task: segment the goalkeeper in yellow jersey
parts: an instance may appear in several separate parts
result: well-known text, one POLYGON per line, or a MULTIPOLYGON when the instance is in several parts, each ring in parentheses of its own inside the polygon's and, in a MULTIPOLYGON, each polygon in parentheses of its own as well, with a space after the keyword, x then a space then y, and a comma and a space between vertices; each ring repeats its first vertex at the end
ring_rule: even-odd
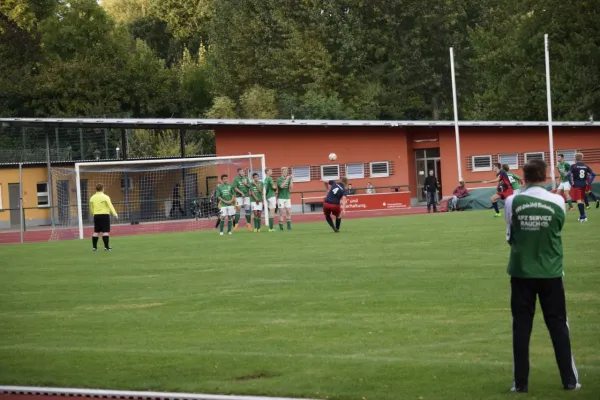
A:
POLYGON ((106 251, 112 250, 109 244, 110 224, 110 217, 111 213, 118 220, 118 216, 112 204, 110 197, 104 193, 104 189, 102 184, 97 184, 96 188, 96 192, 90 199, 89 208, 94 220, 94 232, 92 237, 93 247, 93 251, 97 251, 97 246, 99 235, 102 234, 103 243, 106 251))

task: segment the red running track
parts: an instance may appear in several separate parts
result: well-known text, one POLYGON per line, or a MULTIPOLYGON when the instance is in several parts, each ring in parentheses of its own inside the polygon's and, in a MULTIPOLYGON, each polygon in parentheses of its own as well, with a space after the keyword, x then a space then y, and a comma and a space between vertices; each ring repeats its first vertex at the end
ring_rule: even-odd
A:
MULTIPOLYGON (((123 225, 116 224, 111 227, 111 235, 120 236, 177 232, 189 231, 208 230, 213 228, 217 219, 208 219, 195 220, 191 219, 189 220, 182 220, 148 223, 142 223, 137 225, 121 224, 123 225)), ((24 232, 24 242, 44 242, 52 240, 65 240, 78 239, 78 228, 52 230, 51 228, 43 228, 24 232)), ((348 219, 371 218, 421 214, 426 213, 426 208, 422 207, 390 210, 358 211, 348 212, 344 218, 348 219)), ((292 216, 294 223, 314 222, 323 221, 323 215, 320 213, 312 213, 308 214, 296 214, 292 216)), ((0 244, 9 244, 20 243, 20 231, 0 232, 0 244)), ((92 233, 92 227, 87 227, 83 229, 85 237, 90 237, 92 233)), ((239 228, 244 229, 243 224, 239 228)))

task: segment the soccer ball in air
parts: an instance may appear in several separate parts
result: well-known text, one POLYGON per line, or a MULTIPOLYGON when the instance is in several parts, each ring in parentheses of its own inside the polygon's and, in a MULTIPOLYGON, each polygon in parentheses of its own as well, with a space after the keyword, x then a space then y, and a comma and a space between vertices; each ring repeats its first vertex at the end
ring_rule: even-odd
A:
POLYGON ((337 159, 337 155, 334 153, 330 153, 329 156, 329 160, 334 161, 337 159))

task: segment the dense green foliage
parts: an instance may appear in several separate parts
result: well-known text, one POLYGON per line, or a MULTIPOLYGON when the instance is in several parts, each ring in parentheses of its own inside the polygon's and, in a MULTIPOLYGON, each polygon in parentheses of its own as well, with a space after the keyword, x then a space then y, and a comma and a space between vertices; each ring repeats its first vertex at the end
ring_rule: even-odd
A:
POLYGON ((461 117, 466 119, 543 120, 546 116, 543 34, 550 34, 555 119, 586 120, 600 108, 600 1, 519 0, 446 0, 387 0, 383 1, 345 0, 103 0, 100 6, 96 0, 4 0, 0 5, 0 116, 57 116, 212 117, 277 118, 387 119, 447 119, 452 117, 450 73, 448 47, 455 47, 461 117))

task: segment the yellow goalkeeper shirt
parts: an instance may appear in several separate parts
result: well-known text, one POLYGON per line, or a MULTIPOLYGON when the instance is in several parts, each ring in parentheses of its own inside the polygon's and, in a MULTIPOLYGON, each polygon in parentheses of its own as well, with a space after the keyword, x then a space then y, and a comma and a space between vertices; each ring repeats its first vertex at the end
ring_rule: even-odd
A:
POLYGON ((98 192, 90 198, 90 203, 89 205, 91 215, 96 215, 111 214, 117 217, 117 214, 113 206, 109 196, 102 192, 98 192))

